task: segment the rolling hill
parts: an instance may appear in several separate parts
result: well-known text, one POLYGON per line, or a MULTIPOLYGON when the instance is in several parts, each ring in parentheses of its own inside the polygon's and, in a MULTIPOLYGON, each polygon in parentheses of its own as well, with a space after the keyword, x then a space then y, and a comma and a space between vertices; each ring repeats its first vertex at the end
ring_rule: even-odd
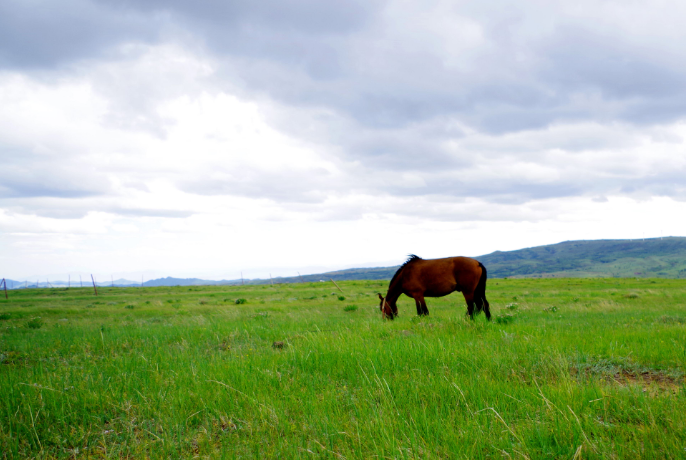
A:
MULTIPOLYGON (((476 257, 487 267, 490 278, 523 277, 622 277, 686 278, 686 237, 665 237, 660 238, 629 240, 589 240, 571 241, 511 251, 499 251, 476 257)), ((292 277, 276 277, 272 279, 245 279, 243 283, 250 284, 315 282, 332 280, 390 280, 399 266, 390 267, 356 268, 292 277)), ((168 277, 147 281, 142 285, 151 286, 240 285, 242 280, 207 280, 195 278, 179 278, 168 277)), ((8 289, 24 287, 35 288, 37 283, 8 280, 8 289)), ((114 283, 120 286, 140 286, 136 283, 122 280, 114 283)), ((66 286, 66 282, 51 282, 51 286, 66 286)), ((41 287, 48 284, 39 283, 41 287)), ((108 286, 109 282, 101 285, 108 286)))
MULTIPOLYGON (((475 257, 487 267, 490 278, 521 277, 629 277, 684 278, 686 263, 686 237, 665 237, 661 238, 629 240, 590 240, 572 241, 511 251, 497 251, 493 253, 475 257)), ((274 283, 284 283, 311 282, 323 280, 390 280, 399 266, 370 268, 355 268, 324 273, 274 279, 274 283)), ((269 283, 269 280, 251 280, 244 283, 269 283)), ((235 280, 226 283, 235 284, 235 280)))

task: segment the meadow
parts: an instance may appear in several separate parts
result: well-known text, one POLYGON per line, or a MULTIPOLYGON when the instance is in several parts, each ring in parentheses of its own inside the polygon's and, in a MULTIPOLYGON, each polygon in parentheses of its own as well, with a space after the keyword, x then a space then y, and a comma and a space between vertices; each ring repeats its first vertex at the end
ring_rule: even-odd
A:
POLYGON ((0 301, 0 455, 5 458, 464 458, 685 459, 685 280, 663 279, 491 279, 486 287, 494 318, 489 324, 482 314, 472 321, 465 317, 465 302, 460 294, 428 299, 429 317, 416 317, 414 302, 403 296, 399 301, 400 317, 393 321, 382 320, 375 294, 386 290, 386 281, 338 281, 343 293, 329 282, 274 285, 138 288, 99 288, 97 297, 89 288, 16 290, 0 301))

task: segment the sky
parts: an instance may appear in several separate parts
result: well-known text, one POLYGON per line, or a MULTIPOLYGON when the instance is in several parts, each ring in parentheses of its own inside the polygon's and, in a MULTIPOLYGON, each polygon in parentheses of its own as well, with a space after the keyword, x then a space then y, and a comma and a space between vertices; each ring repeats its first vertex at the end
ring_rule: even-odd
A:
POLYGON ((0 10, 0 276, 18 280, 84 274, 138 280, 164 276, 226 279, 286 276, 355 267, 401 264, 411 252, 428 259, 458 255, 473 256, 571 240, 685 236, 685 41, 685 1, 422 1, 210 0, 190 2, 174 0, 2 0, 0 10))

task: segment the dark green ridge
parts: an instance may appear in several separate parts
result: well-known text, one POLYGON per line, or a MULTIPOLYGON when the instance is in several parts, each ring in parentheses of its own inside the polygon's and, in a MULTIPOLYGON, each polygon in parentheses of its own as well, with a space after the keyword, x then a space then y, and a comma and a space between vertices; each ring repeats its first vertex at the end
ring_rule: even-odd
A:
MULTIPOLYGON (((591 240, 571 241, 511 251, 497 251, 493 253, 475 257, 487 267, 490 278, 520 277, 628 277, 655 278, 684 278, 686 265, 686 237, 665 237, 661 238, 629 240, 591 240)), ((323 280, 390 280, 400 265, 390 267, 356 268, 302 276, 303 281, 308 282, 323 280)), ((275 283, 296 283, 301 281, 300 277, 274 278, 275 283)), ((266 280, 252 280, 244 283, 266 283, 266 280)))

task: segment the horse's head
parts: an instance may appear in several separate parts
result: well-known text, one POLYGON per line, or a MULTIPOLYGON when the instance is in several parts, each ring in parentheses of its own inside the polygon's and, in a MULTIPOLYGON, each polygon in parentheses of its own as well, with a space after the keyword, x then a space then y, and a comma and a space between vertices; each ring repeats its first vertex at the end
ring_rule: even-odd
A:
POLYGON ((380 310, 384 315, 385 318, 391 319, 393 320, 395 316, 394 310, 391 306, 389 302, 380 294, 382 293, 378 293, 378 295, 380 299, 380 310))

